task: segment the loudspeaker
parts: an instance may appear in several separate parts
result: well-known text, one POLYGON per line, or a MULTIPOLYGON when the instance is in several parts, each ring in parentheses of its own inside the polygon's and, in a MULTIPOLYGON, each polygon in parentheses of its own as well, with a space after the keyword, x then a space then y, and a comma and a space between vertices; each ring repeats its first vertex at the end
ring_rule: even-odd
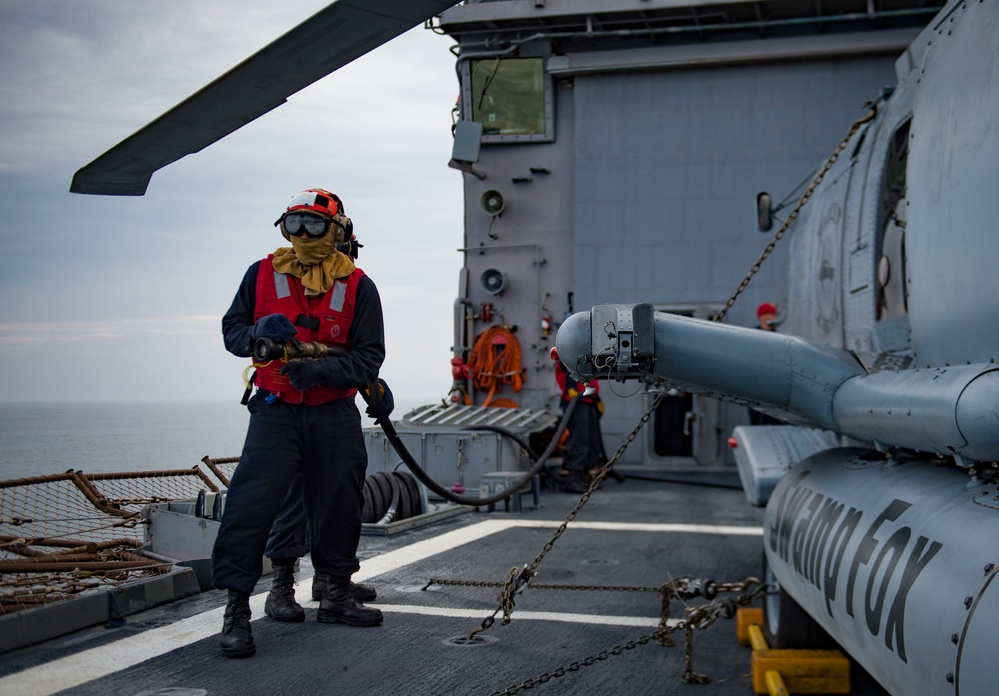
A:
POLYGON ((496 269, 491 268, 484 271, 480 277, 480 284, 487 293, 493 295, 497 295, 504 291, 507 286, 507 276, 496 269))
POLYGON ((484 193, 480 199, 480 205, 486 213, 494 216, 499 215, 505 210, 505 203, 503 195, 499 192, 495 190, 489 190, 484 193))

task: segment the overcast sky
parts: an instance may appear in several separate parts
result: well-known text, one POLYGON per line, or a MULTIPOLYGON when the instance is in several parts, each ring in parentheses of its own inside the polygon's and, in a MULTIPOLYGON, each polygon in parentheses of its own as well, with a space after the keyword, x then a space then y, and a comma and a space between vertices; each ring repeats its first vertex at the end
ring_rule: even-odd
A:
POLYGON ((67 192, 75 171, 327 4, 324 0, 205 2, 194 0, 0 0, 0 389, 0 401, 239 400, 245 363, 224 351, 219 324, 248 265, 285 243, 272 225, 293 193, 316 186, 338 192, 364 246, 358 263, 379 287, 385 312, 388 356, 382 372, 401 402, 432 402, 446 395, 450 386, 451 313, 461 261, 462 225, 461 174, 446 166, 451 153, 450 114, 458 93, 450 38, 417 28, 298 93, 285 104, 219 142, 156 172, 144 197, 84 196, 67 192))

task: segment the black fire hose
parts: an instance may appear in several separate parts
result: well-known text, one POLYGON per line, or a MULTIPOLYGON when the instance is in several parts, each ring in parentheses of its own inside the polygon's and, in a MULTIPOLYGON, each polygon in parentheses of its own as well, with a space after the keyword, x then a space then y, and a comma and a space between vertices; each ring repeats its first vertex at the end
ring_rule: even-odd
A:
MULTIPOLYGON (((542 468, 556 448, 580 397, 570 401, 555 433, 548 446, 535 463, 516 483, 500 493, 480 498, 470 498, 456 494, 434 481, 412 456, 408 451, 391 422, 387 418, 380 424, 390 443, 406 465, 427 488, 450 502, 471 506, 481 506, 493 504, 509 497, 514 492, 529 482, 542 468)), ((362 391, 362 396, 367 400, 367 395, 362 391)))
MULTIPOLYGON (((529 442, 528 442, 517 434, 505 428, 492 425, 476 425, 468 428, 469 430, 478 431, 489 431, 498 433, 510 439, 520 446, 528 455, 533 460, 537 459, 538 455, 534 451, 529 442)), ((620 483, 625 481, 626 477, 611 468, 610 472, 610 476, 620 483)), ((609 461, 601 438, 599 442, 602 461, 604 463, 609 461)))
POLYGON ((471 426, 467 429, 474 431, 491 431, 502 435, 510 439, 520 446, 528 455, 533 460, 538 459, 538 456, 529 443, 517 434, 507 429, 498 426, 488 425, 471 426))
POLYGON ((395 518, 401 502, 401 491, 398 485, 392 485, 392 496, 390 504, 383 517, 375 523, 379 525, 387 525, 395 518))
MULTIPOLYGON (((529 482, 542 468, 554 451, 582 394, 569 401, 561 420, 548 446, 535 463, 515 484, 501 492, 488 497, 470 498, 456 494, 434 481, 408 451, 390 420, 386 418, 379 423, 384 433, 403 462, 426 487, 438 495, 453 503, 475 507, 489 505, 503 500, 529 482)), ((255 340, 253 354, 260 363, 276 359, 316 359, 345 354, 345 350, 314 342, 303 343, 293 338, 287 343, 283 344, 264 338, 255 340)), ((380 399, 380 392, 376 382, 365 389, 359 390, 365 402, 370 405, 380 399)), ((534 454, 529 445, 518 440, 528 453, 534 454)), ((515 437, 512 433, 505 432, 508 436, 515 437)))

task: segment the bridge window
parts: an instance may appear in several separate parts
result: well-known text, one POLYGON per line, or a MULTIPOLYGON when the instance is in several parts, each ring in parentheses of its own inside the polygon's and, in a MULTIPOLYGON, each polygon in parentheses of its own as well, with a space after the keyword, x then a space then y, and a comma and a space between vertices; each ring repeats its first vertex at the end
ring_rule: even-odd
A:
POLYGON ((471 114, 471 120, 483 124, 483 142, 534 141, 552 141, 551 89, 542 58, 497 58, 469 60, 463 67, 463 94, 465 102, 464 114, 471 114))

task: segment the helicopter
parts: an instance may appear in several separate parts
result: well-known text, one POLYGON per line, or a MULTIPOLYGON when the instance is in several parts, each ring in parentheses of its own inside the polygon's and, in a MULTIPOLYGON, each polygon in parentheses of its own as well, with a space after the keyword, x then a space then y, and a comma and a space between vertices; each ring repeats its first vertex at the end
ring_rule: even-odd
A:
MULTIPOLYGON (((715 473, 733 459, 750 504, 766 507, 765 568, 779 589, 767 597, 766 630, 773 645, 806 647, 832 637, 892 693, 984 693, 996 612, 997 518, 999 292, 988 265, 999 250, 986 225, 995 218, 997 62, 995 2, 904 3, 855 12, 850 3, 827 3, 831 15, 804 18, 821 31, 802 39, 790 3, 604 3, 581 9, 539 2, 345 2, 337 1, 75 174, 71 191, 141 196, 155 170, 204 147, 279 105, 287 96, 412 26, 440 15, 436 28, 458 38, 461 89, 450 166, 461 172, 466 192, 466 249, 455 308, 454 393, 484 404, 464 366, 477 332, 494 322, 513 327, 528 350, 519 405, 538 407, 552 403, 550 348, 581 379, 635 384, 643 404, 608 417, 611 432, 652 403, 663 433, 677 424, 661 410, 668 399, 683 399, 677 414, 687 441, 676 451, 648 436, 638 458, 715 473), (826 51, 850 87, 815 109, 800 137, 823 136, 771 168, 812 166, 859 91, 871 106, 783 232, 787 238, 744 297, 784 296, 776 334, 715 321, 727 309, 706 276, 746 263, 749 239, 726 237, 727 253, 698 261, 678 250, 714 242, 686 220, 696 209, 664 205, 716 185, 735 141, 759 159, 763 140, 730 111, 723 140, 713 131, 697 143, 719 140, 719 147, 661 187, 659 161, 684 155, 683 142, 668 149, 642 131, 627 145, 629 128, 668 101, 640 80, 683 55, 683 65, 717 66, 728 97, 737 79, 731 66, 762 63, 761 51, 736 55, 750 37, 771 39, 768 60, 791 72, 794 59, 826 51), (595 174, 614 158, 590 144, 606 134, 594 112, 602 100, 595 86, 624 74, 616 93, 624 106, 606 118, 630 117, 607 149, 642 148, 648 156, 617 184, 595 174), (883 91, 883 72, 868 74, 849 61, 868 54, 893 71, 894 87, 883 91), (781 419, 783 425, 745 426, 738 419, 749 406, 781 419), (678 245, 648 219, 686 227, 678 245), (503 97, 527 113, 503 110, 503 97), (851 23, 863 28, 855 34, 836 30, 851 23), (731 431, 734 447, 718 450, 731 431), (598 43, 608 57, 596 61, 598 43)), ((755 215, 761 230, 769 230, 781 207, 760 194, 755 215)), ((684 96, 713 89, 701 72, 689 88, 680 77, 665 84, 684 96)), ((779 74, 794 84, 822 78, 807 72, 779 74)), ((695 113, 683 125, 708 130, 705 120, 695 113)), ((816 91, 836 92, 831 80, 816 91)), ((667 139, 674 122, 659 127, 667 139)))
MULTIPOLYGON (((768 573, 780 586, 766 601, 766 629, 775 646, 817 646, 827 632, 893 693, 985 693, 991 689, 986 667, 996 634, 999 509, 999 282, 988 267, 999 251, 993 225, 999 206, 989 191, 999 181, 997 4, 955 2, 947 5, 897 60, 898 84, 871 103, 869 116, 844 142, 843 153, 808 192, 811 198, 790 226, 786 303, 780 334, 656 312, 652 304, 599 305, 564 322, 557 338, 557 356, 582 379, 645 380, 744 403, 778 417, 783 425, 737 427, 732 438, 749 501, 766 507, 764 549, 768 573), (827 438, 805 442, 805 432, 827 438)), ((762 228, 771 225, 769 195, 759 196, 762 228)))

